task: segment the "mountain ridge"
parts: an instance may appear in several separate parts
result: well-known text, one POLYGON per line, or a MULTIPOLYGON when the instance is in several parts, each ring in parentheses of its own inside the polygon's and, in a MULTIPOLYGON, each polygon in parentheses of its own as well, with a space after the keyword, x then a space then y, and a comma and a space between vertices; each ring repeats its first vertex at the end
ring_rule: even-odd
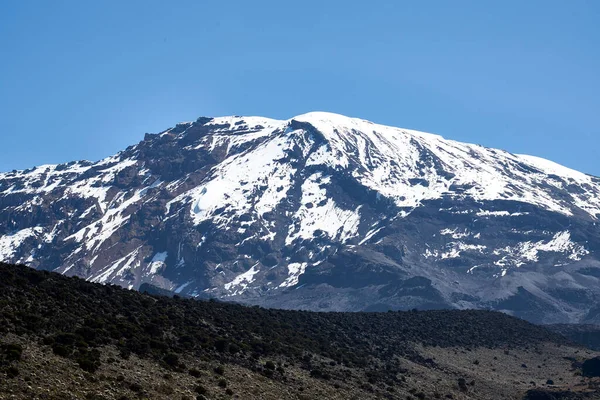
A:
POLYGON ((25 263, 98 282, 111 282, 135 289, 145 282, 186 296, 214 297, 278 307, 326 310, 404 309, 414 307, 495 308, 539 322, 597 322, 598 314, 589 304, 600 299, 598 284, 600 233, 596 222, 600 213, 600 179, 542 159, 448 140, 438 135, 385 126, 332 113, 313 112, 282 121, 259 117, 203 117, 156 134, 146 134, 143 141, 96 163, 83 161, 0 174, 0 260, 25 263))

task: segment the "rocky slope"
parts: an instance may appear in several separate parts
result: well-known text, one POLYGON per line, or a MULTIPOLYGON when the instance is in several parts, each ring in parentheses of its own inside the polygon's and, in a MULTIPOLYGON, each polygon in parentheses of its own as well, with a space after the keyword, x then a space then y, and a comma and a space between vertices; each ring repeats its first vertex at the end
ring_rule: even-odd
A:
POLYGON ((600 246, 600 180, 542 159, 448 140, 436 135, 385 126, 329 113, 310 113, 284 121, 255 117, 200 118, 157 134, 147 134, 142 142, 100 162, 80 161, 0 174, 0 260, 20 263, 135 289, 147 283, 191 297, 212 297, 282 308, 321 310, 375 310, 425 308, 488 308, 500 310, 540 323, 600 322, 600 264, 597 257, 600 246))
POLYGON ((600 399, 600 359, 598 353, 571 345, 563 338, 543 328, 497 312, 455 310, 371 313, 322 313, 265 309, 218 302, 152 296, 110 285, 101 285, 21 266, 0 264, 0 399, 178 399, 364 399, 600 399))

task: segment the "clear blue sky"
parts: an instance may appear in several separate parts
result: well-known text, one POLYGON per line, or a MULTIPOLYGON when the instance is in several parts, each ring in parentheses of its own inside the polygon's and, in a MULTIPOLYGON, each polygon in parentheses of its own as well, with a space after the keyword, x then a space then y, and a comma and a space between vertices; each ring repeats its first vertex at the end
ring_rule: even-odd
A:
POLYGON ((392 125, 438 133, 449 138, 545 157, 585 172, 600 176, 600 0, 455 1, 353 1, 313 0, 293 1, 115 1, 3 0, 0 9, 0 171, 80 159, 98 160, 141 140, 145 132, 158 132, 181 121, 195 120, 198 116, 259 115, 284 119, 310 111, 330 111, 392 125))

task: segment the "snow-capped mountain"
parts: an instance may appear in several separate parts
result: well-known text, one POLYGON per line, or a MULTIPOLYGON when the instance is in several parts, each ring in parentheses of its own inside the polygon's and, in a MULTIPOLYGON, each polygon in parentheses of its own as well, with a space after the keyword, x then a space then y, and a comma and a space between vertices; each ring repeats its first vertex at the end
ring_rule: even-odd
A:
POLYGON ((600 264, 597 259, 600 248, 600 179, 567 168, 547 160, 448 140, 436 135, 380 125, 335 114, 314 112, 283 121, 257 117, 200 118, 157 134, 147 134, 142 142, 100 162, 80 161, 0 174, 0 259, 133 288, 148 283, 188 296, 212 297, 276 307, 321 310, 373 310, 446 307, 470 308, 483 307, 504 310, 534 321, 555 322, 600 321, 600 264))

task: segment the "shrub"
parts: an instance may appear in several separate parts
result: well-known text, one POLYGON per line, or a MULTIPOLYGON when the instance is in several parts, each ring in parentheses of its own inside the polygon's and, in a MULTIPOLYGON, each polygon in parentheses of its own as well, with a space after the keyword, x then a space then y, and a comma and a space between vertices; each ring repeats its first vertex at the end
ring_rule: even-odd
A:
POLYGON ((53 353, 61 357, 68 357, 71 355, 72 351, 71 349, 61 344, 57 343, 55 343, 52 347, 53 353))
POLYGON ((224 375, 224 373, 225 371, 223 366, 218 366, 214 368, 214 372, 218 375, 224 375))
POLYGON ((139 393, 143 391, 143 388, 139 383, 133 382, 129 384, 129 389, 133 391, 134 392, 139 393))
POLYGON ((202 375, 201 371, 195 368, 191 368, 188 372, 192 377, 198 378, 202 375))
POLYGON ((200 395, 204 395, 208 393, 208 391, 204 386, 200 385, 199 385, 195 387, 195 392, 200 395))
POLYGON ((170 367, 177 367, 179 364, 179 358, 177 354, 173 353, 167 353, 163 358, 164 363, 166 364, 170 367))
POLYGON ((164 384, 160 385, 159 385, 156 390, 160 393, 169 397, 167 398, 171 398, 171 394, 172 396, 175 392, 175 391, 172 386, 164 384))
POLYGON ((14 378, 18 376, 19 374, 19 370, 17 367, 13 366, 7 368, 6 373, 8 378, 14 378))
POLYGON ((310 376, 314 378, 327 380, 330 379, 330 375, 326 372, 320 369, 314 369, 310 371, 310 376))
POLYGON ((94 373, 101 365, 100 358, 100 352, 96 349, 89 352, 85 351, 81 352, 77 358, 76 361, 80 367, 85 371, 90 373, 94 373))
POLYGON ((218 386, 222 388, 228 387, 227 386, 227 381, 224 379, 220 379, 218 383, 218 386))
POLYGON ((95 329, 85 326, 87 327, 82 327, 78 329, 77 329, 76 333, 80 336, 86 341, 89 342, 93 342, 97 337, 97 333, 95 329))
POLYGON ((236 344, 233 344, 233 343, 229 345, 229 349, 228 349, 231 354, 235 354, 239 352, 240 351, 240 347, 236 344))
POLYGON ((20 361, 22 356, 22 352, 23 350, 21 345, 17 344, 6 344, 2 346, 2 348, 3 358, 8 362, 16 361, 20 361))
POLYGON ((215 343, 215 348, 220 352, 224 352, 228 351, 229 347, 229 344, 227 340, 225 339, 218 339, 215 343))
POLYGON ((93 373, 99 368, 100 364, 96 361, 85 358, 81 358, 77 360, 77 362, 81 369, 87 372, 92 373, 93 373))
POLYGON ((274 362, 269 360, 269 361, 266 362, 265 365, 266 368, 271 370, 275 370, 276 366, 275 366, 274 362))
POLYGON ((78 340, 78 336, 74 334, 70 333, 58 333, 54 338, 54 342, 60 344, 70 346, 74 345, 78 340))

